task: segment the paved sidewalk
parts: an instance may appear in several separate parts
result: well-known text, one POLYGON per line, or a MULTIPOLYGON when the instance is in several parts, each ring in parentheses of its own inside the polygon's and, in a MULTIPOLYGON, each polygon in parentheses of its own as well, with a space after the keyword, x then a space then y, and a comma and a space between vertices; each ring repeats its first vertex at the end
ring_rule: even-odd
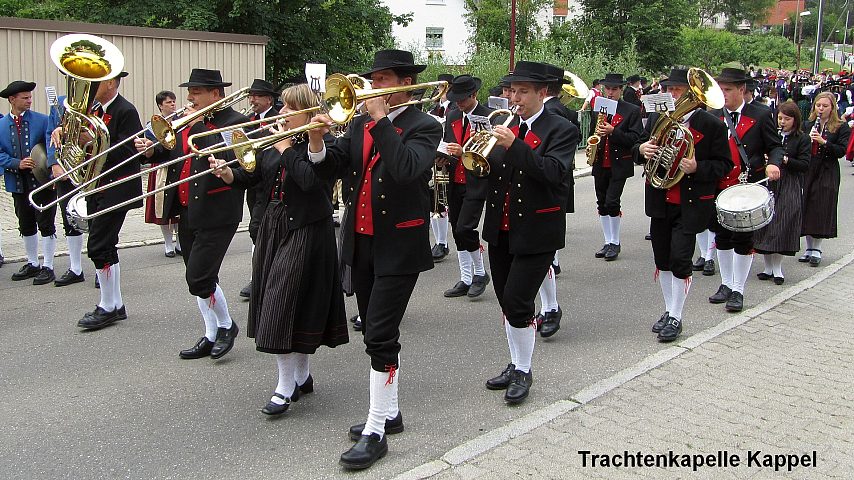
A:
POLYGON ((742 314, 697 335, 573 396, 457 447, 439 459, 404 474, 398 478, 474 479, 479 478, 850 478, 854 469, 854 307, 851 300, 854 289, 854 252, 812 277, 742 314), (638 460, 638 454, 664 457, 639 460, 652 465, 629 468, 615 466, 638 460), (708 466, 711 461, 719 463, 725 454, 732 465, 733 455, 738 456, 738 466, 708 466), (699 462, 702 455, 703 466, 681 466, 683 461, 699 462), (669 465, 671 452, 677 457, 675 465, 669 465), (596 467, 590 466, 596 454, 596 467))

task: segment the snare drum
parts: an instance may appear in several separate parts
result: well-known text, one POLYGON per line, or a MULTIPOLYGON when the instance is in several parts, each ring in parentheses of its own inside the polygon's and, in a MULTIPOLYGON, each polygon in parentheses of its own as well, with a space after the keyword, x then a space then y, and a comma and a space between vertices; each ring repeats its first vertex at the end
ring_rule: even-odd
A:
POLYGON ((77 194, 69 200, 66 211, 70 222, 74 228, 81 232, 88 232, 89 227, 88 220, 83 219, 88 213, 88 209, 85 196, 81 194, 77 194))
POLYGON ((764 185, 754 184, 736 184, 725 189, 718 196, 715 202, 718 222, 726 229, 737 232, 750 232, 755 231, 769 224, 774 214, 774 196, 764 185))

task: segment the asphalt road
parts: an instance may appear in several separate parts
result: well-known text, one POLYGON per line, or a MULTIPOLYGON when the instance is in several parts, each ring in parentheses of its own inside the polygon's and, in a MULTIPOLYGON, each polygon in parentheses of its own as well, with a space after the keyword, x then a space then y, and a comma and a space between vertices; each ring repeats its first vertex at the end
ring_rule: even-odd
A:
MULTIPOLYGON (((458 270, 454 254, 421 277, 403 323, 400 401, 407 431, 389 438, 390 454, 366 473, 346 474, 337 464, 338 456, 350 446, 346 433, 349 425, 364 421, 368 410, 368 362, 359 333, 354 333, 349 344, 333 349, 322 349, 312 358, 316 392, 298 401, 282 418, 270 419, 259 412, 277 383, 274 357, 255 351, 253 342, 241 335, 233 351, 221 360, 179 360, 177 352, 192 345, 204 332, 195 300, 187 293, 181 260, 164 258, 162 245, 121 250, 123 294, 130 319, 98 332, 79 332, 74 323, 98 301, 89 263, 86 283, 65 288, 41 287, 8 280, 16 264, 0 269, 0 324, 6 344, 0 351, 0 477, 7 478, 291 478, 388 477, 436 458, 458 444, 571 394, 664 348, 648 330, 663 309, 660 290, 654 279, 650 244, 643 239, 649 223, 643 212, 642 181, 639 175, 630 180, 623 198, 622 255, 610 264, 592 257, 603 241, 594 202, 592 177, 577 180, 577 213, 569 216, 566 247, 560 255, 563 272, 558 278, 558 294, 564 313, 561 331, 549 341, 537 340, 533 369, 535 382, 529 400, 519 407, 505 407, 501 393, 485 390, 483 380, 498 373, 510 361, 500 314, 491 286, 481 299, 444 299, 441 293, 457 280, 458 270)), ((251 248, 247 233, 236 236, 222 270, 221 283, 228 294, 232 316, 244 326, 248 304, 238 300, 237 293, 248 278, 251 248)), ((710 305, 705 299, 717 289, 719 277, 696 276, 685 309, 685 337, 715 325, 727 316, 722 306, 710 305)), ((829 264, 852 250, 852 168, 843 161, 839 237, 824 244, 824 261, 829 264)), ((783 288, 754 278, 763 263, 757 256, 745 295, 748 308, 783 288)), ((787 284, 809 277, 818 270, 786 258, 784 268, 787 284)), ((67 259, 57 259, 57 271, 64 271, 67 259)), ((347 298, 348 312, 355 311, 355 301, 347 298)))

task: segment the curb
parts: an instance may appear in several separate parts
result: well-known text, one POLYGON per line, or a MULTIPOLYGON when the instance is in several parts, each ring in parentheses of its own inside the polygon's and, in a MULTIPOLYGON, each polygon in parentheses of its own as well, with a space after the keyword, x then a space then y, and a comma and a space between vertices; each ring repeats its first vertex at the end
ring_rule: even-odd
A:
POLYGON ((809 277, 773 296, 761 303, 736 316, 728 318, 716 325, 697 333, 675 345, 655 353, 635 364, 609 377, 584 388, 567 399, 557 401, 463 443, 448 451, 438 459, 420 465, 394 477, 398 480, 412 480, 429 478, 453 467, 464 463, 517 437, 530 432, 537 428, 598 398, 644 374, 757 317, 797 295, 814 287, 854 261, 853 251, 809 277))

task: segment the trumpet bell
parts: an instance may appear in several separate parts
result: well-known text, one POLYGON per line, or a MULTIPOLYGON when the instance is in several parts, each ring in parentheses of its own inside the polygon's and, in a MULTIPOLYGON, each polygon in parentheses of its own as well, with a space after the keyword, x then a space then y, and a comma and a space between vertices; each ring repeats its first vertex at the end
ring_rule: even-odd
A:
POLYGON ((486 158, 478 153, 470 151, 471 152, 463 152, 461 159, 463 163, 464 168, 472 172, 475 177, 482 178, 488 176, 490 172, 490 164, 486 158))
POLYGON ((689 68, 688 75, 689 87, 695 99, 706 106, 711 109, 718 109, 723 108, 725 101, 723 93, 717 82, 710 74, 703 70, 698 68, 689 68))

